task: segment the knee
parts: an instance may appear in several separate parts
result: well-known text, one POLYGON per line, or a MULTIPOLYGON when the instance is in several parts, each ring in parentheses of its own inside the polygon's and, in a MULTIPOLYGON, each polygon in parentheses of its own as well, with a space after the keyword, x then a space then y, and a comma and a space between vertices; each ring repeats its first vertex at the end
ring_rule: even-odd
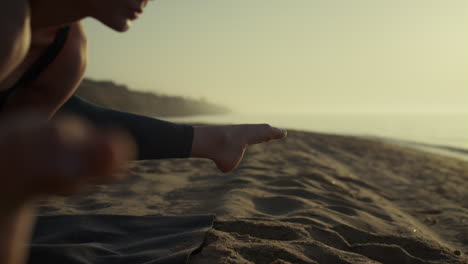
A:
POLYGON ((19 1, 8 1, 9 3, 14 2, 14 4, 5 4, 5 1, 0 1, 0 6, 6 5, 7 8, 0 11, 0 35, 2 39, 0 47, 0 81, 4 79, 14 68, 20 64, 26 55, 29 48, 31 35, 30 30, 30 25, 29 7, 27 2, 19 1))

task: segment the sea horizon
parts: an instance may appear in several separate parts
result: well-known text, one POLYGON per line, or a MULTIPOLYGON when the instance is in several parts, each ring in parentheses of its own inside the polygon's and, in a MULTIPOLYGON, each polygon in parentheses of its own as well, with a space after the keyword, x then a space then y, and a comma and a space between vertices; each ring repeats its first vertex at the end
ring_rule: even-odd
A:
POLYGON ((367 137, 374 137, 418 143, 464 149, 468 149, 468 113, 352 113, 348 114, 336 113, 288 113, 276 114, 254 113, 230 113, 226 114, 198 115, 187 117, 175 117, 163 118, 169 121, 185 123, 228 124, 257 123, 267 123, 284 129, 331 134, 367 137))

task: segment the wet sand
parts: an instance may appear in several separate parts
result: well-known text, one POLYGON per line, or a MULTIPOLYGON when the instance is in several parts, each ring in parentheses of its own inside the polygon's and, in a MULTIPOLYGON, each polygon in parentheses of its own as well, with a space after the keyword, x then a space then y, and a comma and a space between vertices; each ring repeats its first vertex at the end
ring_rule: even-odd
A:
POLYGON ((219 173, 210 161, 194 159, 182 160, 144 161, 131 163, 127 179, 111 186, 97 186, 75 197, 56 198, 41 202, 39 215, 76 215, 91 214, 180 216, 185 215, 216 214, 215 226, 207 232, 204 247, 191 258, 191 263, 264 263, 268 264, 301 263, 386 263, 468 263, 468 161, 420 151, 389 142, 369 139, 290 131, 286 140, 250 147, 239 169, 227 174, 219 173))

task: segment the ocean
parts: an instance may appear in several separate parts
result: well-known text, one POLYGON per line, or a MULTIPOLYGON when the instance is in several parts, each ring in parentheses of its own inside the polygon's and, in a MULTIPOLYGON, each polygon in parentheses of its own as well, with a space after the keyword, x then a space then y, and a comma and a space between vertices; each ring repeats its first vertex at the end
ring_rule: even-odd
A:
POLYGON ((165 120, 176 122, 192 123, 225 124, 262 123, 267 123, 281 128, 325 133, 360 136, 380 137, 384 138, 457 148, 468 149, 468 113, 464 114, 364 114, 343 115, 337 114, 249 114, 230 113, 222 115, 204 115, 187 117, 169 118, 165 120))

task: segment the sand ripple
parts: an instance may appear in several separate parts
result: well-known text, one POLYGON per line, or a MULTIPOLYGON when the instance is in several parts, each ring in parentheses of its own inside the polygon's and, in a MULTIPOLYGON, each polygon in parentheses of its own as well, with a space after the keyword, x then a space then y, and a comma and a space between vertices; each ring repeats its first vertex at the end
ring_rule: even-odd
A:
POLYGON ((382 142, 356 138, 297 132, 292 131, 286 141, 252 147, 246 155, 245 160, 235 172, 224 175, 216 171, 211 163, 203 160, 171 160, 134 163, 126 181, 112 186, 99 186, 77 197, 53 199, 42 203, 41 214, 87 214, 91 213, 137 215, 179 215, 216 213, 217 217, 214 228, 209 232, 203 250, 192 258, 192 263, 259 263, 274 264, 297 263, 385 263, 468 263, 468 162, 425 153, 382 142))

